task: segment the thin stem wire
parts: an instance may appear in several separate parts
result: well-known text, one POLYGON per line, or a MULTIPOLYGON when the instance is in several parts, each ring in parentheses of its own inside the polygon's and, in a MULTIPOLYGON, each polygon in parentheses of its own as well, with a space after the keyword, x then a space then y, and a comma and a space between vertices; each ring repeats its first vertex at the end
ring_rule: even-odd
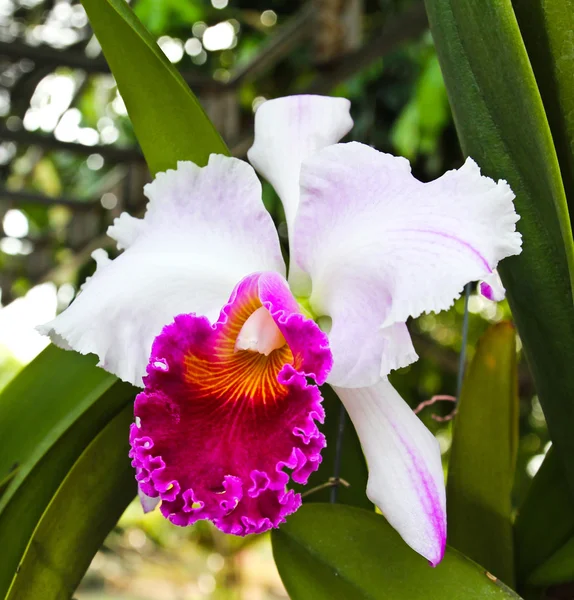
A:
POLYGON ((469 283, 465 285, 464 294, 464 309, 462 333, 461 351, 459 357, 459 361, 457 377, 457 384, 456 397, 458 402, 460 398, 464 376, 466 360, 468 337, 469 317, 469 301, 471 289, 471 284, 469 283))
POLYGON ((336 444, 333 478, 333 485, 330 494, 330 503, 337 503, 340 474, 342 455, 343 440, 346 420, 346 409, 341 401, 339 417, 339 421, 336 444))

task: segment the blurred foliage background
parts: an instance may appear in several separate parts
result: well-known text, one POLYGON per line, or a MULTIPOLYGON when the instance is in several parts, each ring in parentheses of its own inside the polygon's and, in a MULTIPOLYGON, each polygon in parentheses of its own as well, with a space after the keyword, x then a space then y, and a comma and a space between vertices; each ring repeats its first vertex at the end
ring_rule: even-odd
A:
MULTIPOLYGON (((0 388, 44 346, 32 327, 69 305, 83 280, 95 269, 90 252, 102 245, 113 252, 105 235, 106 227, 124 210, 140 215, 146 206, 141 187, 149 178, 122 101, 81 5, 67 0, 0 0, 0 277, 0 388)), ((134 10, 196 93, 235 155, 243 157, 250 144, 254 111, 265 99, 293 93, 330 93, 351 99, 355 127, 348 137, 408 158, 418 179, 429 180, 462 163, 446 92, 421 2, 401 0, 276 0, 133 0, 134 10)), ((267 536, 235 540, 202 523, 189 529, 175 528, 155 513, 144 517, 134 502, 97 555, 77 595, 78 600, 126 600, 212 598, 270 599, 287 597, 274 566, 267 536)), ((421 360, 392 377, 395 385, 413 407, 437 394, 456 394, 464 303, 461 298, 449 312, 421 317, 409 325, 421 360)), ((520 438, 514 505, 518 505, 549 446, 545 421, 525 363, 519 362, 520 438)), ((489 324, 511 317, 507 305, 490 303, 473 292, 469 300, 468 357, 489 324)), ((424 409, 420 416, 437 436, 446 460, 451 443, 450 422, 433 420, 433 412, 444 417, 453 409, 449 402, 424 409)), ((287 240, 282 209, 271 187, 264 185, 264 198, 283 239, 287 240)))

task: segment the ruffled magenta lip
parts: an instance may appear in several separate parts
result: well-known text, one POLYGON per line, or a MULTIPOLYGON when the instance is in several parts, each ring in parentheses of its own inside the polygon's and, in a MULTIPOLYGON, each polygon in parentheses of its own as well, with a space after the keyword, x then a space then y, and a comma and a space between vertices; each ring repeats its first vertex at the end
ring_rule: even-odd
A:
POLYGON ((283 278, 275 273, 252 274, 239 283, 216 323, 212 325, 204 316, 180 315, 155 339, 145 381, 145 390, 136 397, 135 414, 139 425, 133 424, 130 431, 131 455, 140 489, 148 496, 161 498, 161 512, 173 523, 184 526, 208 518, 224 532, 240 535, 262 532, 278 525, 301 505, 301 496, 287 487, 291 480, 305 484, 310 474, 318 468, 325 439, 317 427, 325 418, 317 385, 324 382, 333 363, 327 339, 314 322, 302 316, 283 278), (249 351, 234 352, 235 338, 248 316, 261 305, 268 309, 287 344, 266 357, 249 351))

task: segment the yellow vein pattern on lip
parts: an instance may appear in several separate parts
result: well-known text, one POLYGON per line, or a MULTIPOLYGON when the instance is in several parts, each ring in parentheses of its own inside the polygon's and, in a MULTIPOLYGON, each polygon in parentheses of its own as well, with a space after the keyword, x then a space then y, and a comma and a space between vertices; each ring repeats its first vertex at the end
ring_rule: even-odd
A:
POLYGON ((285 364, 293 364, 294 360, 292 352, 287 344, 266 356, 262 354, 246 350, 235 351, 235 342, 243 325, 250 315, 262 305, 254 290, 250 294, 235 304, 229 314, 227 323, 221 330, 212 353, 208 358, 189 353, 184 359, 185 379, 193 388, 196 397, 213 397, 223 399, 229 402, 234 402, 246 399, 256 403, 266 404, 280 399, 287 394, 286 386, 278 382, 277 376, 285 364))

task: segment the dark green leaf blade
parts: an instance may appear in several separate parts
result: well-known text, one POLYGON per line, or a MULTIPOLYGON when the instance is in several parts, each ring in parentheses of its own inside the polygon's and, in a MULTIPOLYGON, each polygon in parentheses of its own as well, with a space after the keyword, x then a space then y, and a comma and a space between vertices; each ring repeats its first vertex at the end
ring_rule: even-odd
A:
POLYGON ((517 369, 515 330, 510 322, 502 322, 491 327, 480 340, 473 360, 466 374, 454 427, 453 440, 448 472, 447 495, 449 544, 483 566, 510 586, 514 585, 514 563, 511 495, 514 482, 518 429, 517 369))
MULTIPOLYGON (((78 405, 85 408, 64 432, 56 437, 48 436, 45 441, 47 449, 38 459, 26 464, 26 476, 22 478, 17 474, 18 481, 14 482, 2 499, 2 506, 0 514, 0 540, 4 541, 0 574, 0 597, 4 597, 32 534, 38 522, 59 486, 83 451, 115 415, 126 407, 129 412, 133 412, 132 405, 134 394, 134 387, 117 381, 112 387, 86 407, 86 397, 76 396, 78 405)), ((125 440, 129 439, 127 424, 124 431, 125 440)), ((73 394, 74 388, 68 388, 66 392, 73 394)), ((100 506, 99 510, 106 511, 106 506, 100 506)))
POLYGON ((0 479, 6 477, 15 466, 20 467, 0 505, 0 510, 11 492, 26 475, 30 468, 50 447, 53 443, 78 417, 82 412, 113 385, 117 378, 95 367, 96 359, 92 356, 83 356, 77 353, 64 351, 51 345, 17 375, 0 396, 0 479))
POLYGON ((408 547, 382 516, 357 508, 341 505, 307 504, 289 518, 287 523, 272 534, 274 556, 282 579, 292 600, 375 600, 390 599, 427 600, 434 597, 443 600, 515 599, 520 598, 480 567, 453 549, 448 548, 443 562, 433 570, 427 561, 408 547))
POLYGON ((574 581, 574 537, 571 537, 564 545, 545 562, 536 569, 528 578, 526 583, 531 586, 541 587, 545 587, 574 581))
MULTIPOLYGON (((553 556, 574 537, 574 500, 566 479, 563 465, 554 448, 551 448, 533 480, 525 500, 518 513, 515 524, 516 570, 519 585, 529 582, 534 573, 541 569, 546 562, 551 561, 553 556)), ((574 555, 571 563, 574 565, 574 555)))
POLYGON ((464 154, 474 157, 488 176, 507 180, 516 194, 516 208, 521 217, 518 225, 525 238, 522 255, 504 260, 500 267, 512 310, 525 350, 554 443, 563 460, 570 485, 574 491, 574 463, 569 459, 574 453, 574 371, 571 366, 574 362, 574 310, 570 270, 574 254, 571 228, 556 154, 541 100, 510 1, 484 2, 457 2, 453 0, 425 0, 430 23, 464 154))
POLYGON ((520 28, 538 84, 552 133, 560 165, 571 214, 574 209, 574 76, 574 0, 512 0, 520 28))
POLYGON ((137 491, 132 469, 128 456, 129 449, 127 432, 133 417, 131 406, 127 406, 97 435, 75 463, 57 491, 34 531, 6 598, 8 600, 19 600, 41 598, 45 600, 55 600, 72 597, 94 555, 137 491))
POLYGON ((213 126, 190 89, 124 0, 83 0, 83 5, 120 90, 150 171, 154 173, 176 167, 178 160, 190 160, 201 166, 206 164, 211 153, 229 154, 227 147, 213 126))

